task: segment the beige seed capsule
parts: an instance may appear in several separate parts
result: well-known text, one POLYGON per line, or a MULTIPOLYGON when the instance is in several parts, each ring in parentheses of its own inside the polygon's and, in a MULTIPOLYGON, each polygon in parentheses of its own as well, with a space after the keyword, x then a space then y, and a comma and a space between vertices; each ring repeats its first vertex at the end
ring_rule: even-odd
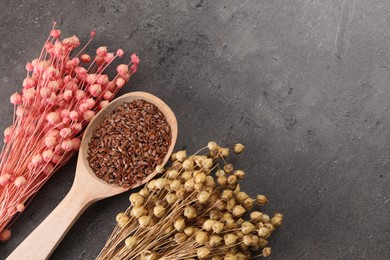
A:
POLYGON ((252 236, 248 235, 245 235, 242 240, 244 244, 244 245, 249 246, 253 246, 254 244, 254 240, 253 242, 252 236))
POLYGON ((197 213, 196 209, 192 206, 187 206, 184 210, 184 216, 188 219, 193 219, 197 217, 197 213))
POLYGON ((265 247, 264 249, 263 247, 262 253, 263 257, 267 257, 271 255, 271 250, 272 252, 271 247, 265 247))
POLYGON ((246 199, 250 197, 244 192, 238 192, 236 195, 237 201, 241 203, 246 199))
POLYGON ((190 171, 186 171, 181 174, 181 180, 182 178, 185 182, 186 181, 192 178, 192 172, 190 171))
POLYGON ((177 201, 178 197, 174 194, 169 194, 167 195, 166 195, 165 199, 169 205, 171 205, 175 203, 177 201))
POLYGON ((218 151, 219 155, 223 157, 224 158, 228 157, 229 155, 229 148, 220 148, 218 151))
POLYGON ((264 204, 268 203, 268 200, 266 196, 264 195, 257 195, 256 198, 256 202, 261 206, 266 205, 264 204))
POLYGON ((158 205, 154 207, 153 212, 154 216, 157 216, 155 217, 160 218, 164 216, 166 212, 166 211, 165 207, 161 206, 162 205, 158 205))
POLYGON ((204 246, 197 249, 197 255, 199 259, 203 259, 207 258, 210 254, 210 250, 206 247, 204 246))
POLYGON ((184 188, 188 191, 193 191, 194 189, 194 185, 195 183, 193 178, 189 179, 184 183, 184 188))
POLYGON ((161 165, 157 165, 156 168, 156 172, 160 174, 164 173, 165 170, 163 166, 161 165))
POLYGON ((251 233, 251 232, 255 230, 255 226, 251 223, 247 221, 244 221, 241 225, 241 232, 242 230, 243 234, 247 234, 246 235, 251 233))
POLYGON ((116 221, 119 222, 119 219, 123 217, 124 216, 126 216, 126 213, 125 212, 121 212, 117 214, 116 217, 116 221))
POLYGON ((221 199, 226 200, 226 201, 231 199, 233 195, 233 191, 231 190, 224 190, 221 195, 221 199))
POLYGON ((154 180, 152 180, 148 182, 147 187, 150 191, 155 190, 156 189, 155 182, 157 181, 154 180))
POLYGON ((203 190, 204 189, 204 185, 201 183, 195 183, 194 186, 194 190, 199 192, 203 190))
POLYGON ((211 169, 213 165, 213 160, 211 158, 207 158, 203 160, 202 163, 202 167, 204 167, 206 169, 211 169))
POLYGON ((225 186, 227 183, 227 178, 224 176, 221 176, 217 177, 217 183, 221 186, 225 186))
POLYGON ((234 207, 233 210, 233 215, 237 217, 241 217, 246 211, 241 205, 238 205, 234 207))
POLYGON ((216 171, 216 175, 217 177, 222 176, 226 176, 226 174, 224 170, 220 169, 216 171))
POLYGON ((217 234, 221 233, 224 229, 224 227, 225 227, 223 223, 216 221, 215 222, 212 227, 213 232, 217 234))
POLYGON ((130 195, 129 199, 131 203, 132 206, 139 206, 143 204, 144 202, 144 197, 142 196, 138 193, 134 193, 130 195))
POLYGON ((174 222, 174 226, 176 230, 180 232, 184 230, 185 226, 185 218, 181 216, 179 217, 174 222))
POLYGON ((178 200, 183 200, 187 197, 187 193, 185 189, 184 188, 180 188, 182 189, 179 189, 176 193, 178 200))
POLYGON ((173 180, 170 184, 170 189, 174 191, 175 191, 179 190, 182 186, 181 182, 178 180, 173 180))
POLYGON ((235 254, 233 254, 229 253, 225 255, 223 259, 226 260, 236 260, 235 254))
POLYGON ((223 213, 222 219, 223 218, 225 220, 230 219, 234 218, 233 217, 232 213, 228 212, 227 212, 223 213))
POLYGON ((180 171, 182 168, 182 163, 178 161, 176 161, 172 164, 172 168, 178 171, 180 171))
POLYGON ((232 164, 226 164, 224 167, 224 171, 229 174, 229 173, 233 172, 234 168, 232 164))
POLYGON ((177 160, 177 158, 176 153, 172 153, 171 158, 172 163, 173 162, 177 160))
POLYGON ((209 219, 205 221, 202 226, 202 229, 209 232, 210 231, 211 231, 215 222, 214 220, 209 219))
POLYGON ((264 213, 261 217, 261 221, 262 223, 266 223, 270 222, 270 218, 269 215, 265 214, 264 213))
POLYGON ((224 235, 224 241, 226 246, 230 246, 235 244, 237 242, 238 238, 236 235, 232 234, 226 234, 228 235, 224 235))
POLYGON ((242 239, 244 237, 244 233, 242 231, 238 230, 233 233, 240 239, 242 239))
POLYGON ((246 255, 240 252, 239 252, 235 254, 236 260, 246 260, 247 259, 246 255))
POLYGON ((208 176, 206 177, 206 181, 205 183, 206 187, 214 188, 216 185, 214 178, 212 176, 208 176))
POLYGON ((199 174, 198 172, 194 178, 195 183, 205 183, 206 181, 206 174, 203 172, 199 172, 199 174))
POLYGON ((219 147, 217 143, 213 141, 210 141, 207 146, 210 151, 218 151, 220 147, 219 147))
POLYGON ((158 178, 156 181, 155 185, 157 190, 158 188, 159 190, 164 189, 168 184, 169 186, 169 181, 165 178, 158 178))
POLYGON ((242 203, 242 205, 247 211, 249 210, 253 207, 254 203, 254 199, 250 198, 245 199, 242 203))
POLYGON ((227 230, 234 229, 236 226, 234 219, 226 219, 225 222, 225 229, 227 230))
POLYGON ((261 221, 261 217, 263 214, 262 212, 256 211, 252 211, 250 214, 250 218, 252 223, 257 223, 261 221))
POLYGON ((118 226, 121 228, 123 228, 129 223, 130 219, 127 215, 123 215, 122 218, 121 216, 117 222, 118 226))
POLYGON ((136 247, 138 242, 137 238, 133 236, 128 236, 130 237, 126 238, 125 242, 125 246, 129 249, 131 250, 135 248, 136 247))
POLYGON ((234 174, 237 178, 237 179, 241 180, 244 179, 245 175, 244 171, 240 170, 236 170, 235 172, 234 170, 234 174))
POLYGON ((232 175, 227 178, 227 183, 230 185, 236 185, 237 183, 237 177, 234 175, 232 175))
POLYGON ((245 146, 243 144, 239 143, 238 143, 234 145, 234 149, 233 149, 236 154, 238 154, 244 151, 245 146))
POLYGON ((193 235, 195 232, 195 228, 191 226, 190 227, 186 227, 183 232, 189 237, 193 235))
POLYGON ((194 161, 191 159, 187 159, 183 162, 182 166, 184 170, 190 170, 194 168, 194 161))
POLYGON ((259 238, 258 243, 259 247, 262 248, 267 247, 265 246, 269 243, 268 242, 267 240, 263 238, 259 238))
POLYGON ((142 197, 146 198, 149 194, 149 190, 146 188, 144 188, 140 190, 139 193, 142 197))
POLYGON ((168 226, 166 229, 165 229, 163 233, 164 233, 164 235, 170 234, 174 229, 175 229, 173 225, 168 226))
POLYGON ((154 252, 147 250, 146 250, 142 252, 141 255, 141 260, 157 260, 158 258, 157 259, 157 254, 154 252))
POLYGON ((231 198, 231 199, 227 201, 226 208, 227 210, 232 211, 236 205, 236 200, 233 198, 231 198))
POLYGON ((207 232, 202 231, 198 231, 195 235, 195 239, 196 243, 200 244, 198 245, 203 245, 207 243, 209 240, 207 233, 207 232))
POLYGON ((275 213, 275 215, 271 220, 272 225, 276 227, 280 226, 281 225, 283 220, 283 216, 277 215, 275 213))
POLYGON ((138 219, 139 218, 142 216, 147 214, 147 210, 142 206, 136 206, 132 208, 130 212, 130 215, 138 219))
POLYGON ((185 150, 181 150, 183 151, 178 151, 176 154, 176 158, 179 162, 183 162, 187 157, 187 155, 185 150))
POLYGON ((210 219, 215 220, 219 220, 222 216, 222 215, 221 211, 214 209, 212 210, 211 210, 209 215, 210 219))
POLYGON ((185 242, 187 239, 187 235, 183 233, 179 232, 180 233, 176 233, 174 236, 174 239, 177 244, 181 244, 185 242))
POLYGON ((215 247, 217 247, 221 245, 223 241, 223 238, 217 235, 212 235, 210 238, 209 242, 210 246, 214 248, 215 247))
POLYGON ((210 197, 210 193, 206 192, 207 191, 203 191, 199 193, 197 197, 199 202, 199 203, 203 204, 208 202, 210 197))
POLYGON ((271 235, 270 234, 269 230, 265 227, 260 227, 262 228, 259 228, 258 232, 258 236, 266 239, 267 238, 271 235))
POLYGON ((150 216, 141 216, 138 220, 138 222, 141 228, 145 228, 149 226, 151 224, 151 220, 150 216))
POLYGON ((172 170, 167 171, 166 173, 166 177, 169 179, 173 180, 178 178, 179 176, 179 172, 175 170, 172 169, 172 170))

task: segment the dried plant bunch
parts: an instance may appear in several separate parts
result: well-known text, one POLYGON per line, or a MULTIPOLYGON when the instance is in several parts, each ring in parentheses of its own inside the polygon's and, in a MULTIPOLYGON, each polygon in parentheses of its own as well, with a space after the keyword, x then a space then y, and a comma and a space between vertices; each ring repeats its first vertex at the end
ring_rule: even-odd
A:
POLYGON ((105 72, 115 59, 123 57, 125 52, 119 48, 115 53, 109 52, 106 46, 97 48, 95 57, 83 52, 95 36, 95 32, 91 31, 91 36, 87 44, 74 54, 74 50, 80 46, 80 41, 76 36, 60 39, 61 31, 53 27, 38 58, 26 64, 27 75, 23 82, 22 92, 11 95, 10 101, 14 106, 13 124, 4 130, 4 145, 0 154, 0 240, 4 242, 11 237, 10 225, 17 215, 24 210, 29 200, 51 176, 58 169, 67 162, 80 147, 80 137, 84 128, 100 109, 107 105, 137 70, 139 59, 134 53, 129 63, 117 65, 117 75, 110 80, 105 72))
MULTIPOLYGON (((162 177, 149 181, 139 192, 131 194, 129 199, 131 204, 125 212, 118 213, 116 217, 117 225, 97 259, 141 259, 145 260, 162 259, 247 259, 256 254, 267 258, 271 253, 271 247, 267 246, 268 239, 278 226, 282 225, 283 215, 276 212, 273 217, 252 208, 262 206, 269 201, 264 195, 259 195, 255 198, 251 198, 248 194, 241 190, 238 182, 246 176, 242 170, 233 170, 233 165, 226 162, 230 149, 221 147, 214 142, 209 142, 208 146, 200 150, 195 155, 187 156, 186 151, 179 151, 171 155, 172 165, 165 169, 158 167, 162 177), (207 149, 207 154, 199 155, 207 149)), ((242 153, 244 146, 238 143, 234 149, 236 153, 242 153)))

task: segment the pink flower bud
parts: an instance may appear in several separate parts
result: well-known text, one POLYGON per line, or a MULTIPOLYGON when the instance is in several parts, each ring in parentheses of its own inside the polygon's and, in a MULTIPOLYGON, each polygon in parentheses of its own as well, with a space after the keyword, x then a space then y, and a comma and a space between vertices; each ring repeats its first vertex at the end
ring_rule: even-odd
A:
POLYGON ((72 146, 74 150, 78 150, 81 144, 81 142, 79 138, 74 138, 70 141, 72 142, 72 146))
POLYGON ((100 47, 96 50, 96 54, 99 56, 105 56, 107 52, 107 47, 103 46, 101 47, 100 47))
POLYGON ((69 117, 70 111, 69 109, 62 109, 60 113, 62 118, 66 118, 69 117))
POLYGON ((29 62, 28 62, 25 67, 28 72, 30 72, 34 70, 34 66, 29 62))
POLYGON ((23 106, 18 106, 16 110, 16 115, 19 117, 23 117, 27 115, 28 115, 28 110, 23 106))
POLYGON ((20 94, 16 92, 17 93, 12 94, 10 98, 10 102, 15 105, 19 105, 22 104, 22 98, 20 94))
POLYGON ((79 113, 76 111, 71 111, 69 115, 70 119, 74 120, 72 121, 77 121, 79 118, 79 113))
POLYGON ((11 136, 13 133, 13 126, 9 126, 11 127, 7 127, 4 131, 4 136, 7 137, 11 136))
POLYGON ((88 98, 90 99, 86 99, 85 102, 87 105, 88 109, 93 109, 95 107, 96 103, 94 99, 92 98, 88 98))
POLYGON ((66 83, 70 82, 74 79, 69 75, 67 75, 63 78, 63 82, 66 83))
POLYGON ((64 86, 65 89, 68 90, 74 91, 78 89, 78 85, 75 81, 71 80, 71 81, 66 82, 64 86))
POLYGON ((125 52, 121 49, 118 49, 116 53, 117 56, 121 58, 123 57, 124 53, 125 52))
POLYGON ((50 130, 47 134, 47 136, 56 137, 56 138, 60 136, 60 131, 56 129, 54 129, 50 130))
POLYGON ((90 36, 91 34, 91 38, 92 38, 96 35, 96 31, 94 30, 92 30, 90 36))
POLYGON ((127 72, 128 74, 128 66, 125 64, 121 64, 117 66, 117 72, 122 76, 126 74, 127 72))
POLYGON ((86 80, 87 83, 91 85, 95 83, 98 77, 98 75, 94 74, 88 74, 86 80))
POLYGON ((72 99, 73 95, 73 94, 72 90, 66 89, 68 90, 65 90, 63 94, 63 98, 68 101, 72 99))
POLYGON ((67 48, 71 50, 72 49, 77 48, 80 44, 80 40, 79 42, 78 36, 77 38, 74 34, 73 36, 66 38, 62 40, 62 44, 67 47, 67 48))
POLYGON ((114 81, 110 81, 108 84, 107 88, 105 89, 110 91, 113 92, 117 89, 116 82, 114 81))
POLYGON ((76 57, 71 60, 73 64, 73 66, 78 66, 80 62, 80 59, 76 57))
POLYGON ((71 121, 72 120, 68 117, 62 119, 62 123, 68 125, 71 121))
POLYGON ((86 112, 84 111, 88 110, 88 104, 87 103, 83 103, 79 105, 79 111, 82 112, 86 112))
POLYGON ((126 83, 124 79, 122 78, 117 78, 116 83, 116 85, 118 88, 122 88, 125 84, 126 83))
POLYGON ((59 113, 55 112, 50 112, 46 117, 47 121, 52 124, 56 124, 60 122, 61 118, 59 113))
MULTIPOLYGON (((99 65, 103 65, 101 64, 105 63, 105 56, 96 56, 95 59, 95 63, 99 65)), ((98 72, 100 72, 99 69, 98 72)))
POLYGON ((23 212, 25 209, 25 207, 23 203, 18 203, 20 204, 17 204, 16 208, 18 212, 23 212))
POLYGON ((62 130, 61 128, 60 134, 62 138, 67 138, 71 136, 72 134, 72 130, 69 128, 63 128, 62 130))
POLYGON ((62 157, 62 155, 54 154, 51 161, 56 165, 61 161, 62 157))
POLYGON ((49 98, 46 99, 46 100, 49 104, 53 105, 55 104, 57 100, 57 96, 56 94, 52 92, 49 98))
POLYGON ((1 242, 5 242, 9 240, 11 237, 11 230, 9 229, 3 229, 5 230, 1 231, 0 236, 0 240, 1 242))
POLYGON ((52 150, 46 150, 42 153, 42 157, 45 162, 50 162, 54 154, 52 150))
POLYGON ((57 144, 54 150, 54 154, 59 155, 63 155, 65 151, 62 147, 61 144, 57 144))
POLYGON ((60 30, 52 30, 50 34, 50 36, 51 36, 55 38, 59 38, 61 34, 60 30))
POLYGON ((43 163, 43 159, 41 155, 39 154, 37 154, 33 156, 31 160, 31 163, 36 167, 43 163))
POLYGON ((103 98, 107 100, 111 100, 113 96, 113 93, 109 91, 105 91, 103 95, 103 98))
POLYGON ((94 97, 98 97, 101 94, 102 90, 101 85, 97 84, 94 84, 90 86, 89 89, 90 94, 94 97))
POLYGON ((44 47, 45 47, 47 51, 51 51, 51 50, 53 47, 54 46, 52 42, 48 41, 46 42, 44 47))
POLYGON ((47 86, 51 91, 56 92, 59 90, 59 85, 58 81, 50 81, 47 86))
POLYGON ((42 169, 43 174, 47 175, 51 174, 54 168, 54 167, 52 163, 48 163, 43 169, 43 171, 42 169))
POLYGON ((82 124, 80 123, 75 123, 77 124, 73 124, 71 127, 71 128, 75 133, 76 134, 80 132, 81 132, 82 128, 82 124))
POLYGON ((105 100, 101 101, 99 104, 99 108, 101 109, 105 107, 109 104, 109 101, 105 100))
POLYGON ((136 64, 132 64, 134 65, 131 65, 130 70, 132 74, 136 73, 138 67, 138 63, 136 66, 136 64))
POLYGON ((5 174, 1 176, 0 177, 0 186, 5 186, 9 183, 11 176, 10 174, 5 174))
POLYGON ((90 122, 95 115, 94 111, 90 110, 88 110, 83 113, 83 117, 85 121, 90 122))
POLYGON ((66 151, 71 151, 73 148, 73 144, 71 140, 69 139, 64 140, 61 144, 61 148, 65 150, 66 151))
POLYGON ((26 181, 25 177, 21 176, 17 177, 14 181, 14 185, 19 188, 20 187, 26 184, 27 181, 26 181))
POLYGON ((104 61, 107 63, 109 63, 113 61, 114 59, 114 53, 107 53, 104 57, 104 61))
POLYGON ((90 55, 86 54, 82 54, 80 58, 80 60, 84 63, 88 63, 92 60, 91 59, 90 55))
POLYGON ((103 85, 107 84, 109 80, 107 75, 103 75, 105 74, 101 75, 100 75, 97 80, 97 83, 101 85, 103 85))
POLYGON ((51 91, 50 89, 46 87, 42 87, 39 92, 40 92, 40 95, 42 99, 45 99, 51 96, 51 91))
POLYGON ((138 65, 140 63, 140 59, 139 58, 136 54, 132 54, 131 57, 131 63, 135 65, 138 65))
POLYGON ((57 143, 57 141, 56 137, 52 136, 47 136, 44 141, 46 146, 49 148, 50 148, 54 147, 57 143))
POLYGON ((36 82, 35 81, 34 79, 30 77, 26 77, 23 81, 22 85, 23 85, 24 88, 31 88, 35 87, 36 82))
POLYGON ((34 88, 29 88, 31 89, 24 89, 22 99, 22 101, 25 101, 27 103, 33 103, 31 102, 35 99, 35 95, 36 91, 34 88))
POLYGON ((75 96, 77 100, 82 100, 85 96, 86 95, 84 91, 80 89, 79 89, 75 91, 75 96))

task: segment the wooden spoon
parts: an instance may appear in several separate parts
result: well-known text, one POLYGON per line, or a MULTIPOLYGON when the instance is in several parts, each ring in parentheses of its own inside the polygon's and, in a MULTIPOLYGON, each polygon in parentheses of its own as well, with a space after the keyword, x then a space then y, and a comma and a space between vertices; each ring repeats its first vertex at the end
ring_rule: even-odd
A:
POLYGON ((171 128, 172 139, 168 152, 164 158, 163 165, 167 162, 173 150, 177 137, 178 128, 176 119, 174 114, 168 106, 161 100, 155 96, 144 92, 132 92, 124 95, 116 99, 98 113, 89 124, 84 133, 79 153, 74 183, 71 189, 67 195, 62 201, 42 223, 17 247, 7 259, 12 260, 38 260, 47 259, 52 253, 81 214, 93 203, 104 198, 119 194, 141 185, 153 178, 157 174, 156 170, 140 183, 127 188, 123 188, 106 182, 96 177, 87 160, 88 152, 88 144, 94 130, 104 119, 104 115, 110 113, 118 106, 125 102, 130 102, 136 99, 142 99, 155 105, 164 115, 171 128))

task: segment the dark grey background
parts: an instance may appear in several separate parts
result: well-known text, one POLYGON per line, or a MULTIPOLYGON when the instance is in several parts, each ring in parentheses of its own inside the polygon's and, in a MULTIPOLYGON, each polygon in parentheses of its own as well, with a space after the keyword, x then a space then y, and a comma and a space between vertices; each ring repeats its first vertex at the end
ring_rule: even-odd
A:
MULTIPOLYGON (((186 1, 180 0, 152 1, 148 0, 114 1, 1 1, 0 17, 0 79, 1 89, 0 129, 4 129, 11 121, 12 106, 8 104, 8 97, 20 88, 25 73, 24 66, 27 61, 37 56, 50 29, 52 17, 57 21, 64 35, 78 35, 85 43, 91 29, 97 29, 97 36, 89 50, 105 44, 113 51, 120 47, 128 53, 137 51, 142 61, 138 72, 123 92, 141 90, 153 93, 167 102, 177 115, 180 131, 177 150, 185 145, 193 152, 211 140, 230 146, 239 141, 248 147, 237 165, 247 171, 248 177, 241 186, 250 194, 265 193, 272 203, 263 210, 270 212, 278 210, 286 215, 284 224, 271 239, 273 250, 272 259, 390 259, 390 138, 390 84, 390 3, 384 0, 282 1, 261 0, 255 1, 186 1)), ((52 259, 94 259, 114 226, 114 215, 128 206, 127 193, 95 204, 85 212, 53 254, 52 259)), ((4 258, 40 223, 69 191, 74 174, 74 159, 50 180, 14 225, 12 241, 0 245, 0 258, 4 258)))

